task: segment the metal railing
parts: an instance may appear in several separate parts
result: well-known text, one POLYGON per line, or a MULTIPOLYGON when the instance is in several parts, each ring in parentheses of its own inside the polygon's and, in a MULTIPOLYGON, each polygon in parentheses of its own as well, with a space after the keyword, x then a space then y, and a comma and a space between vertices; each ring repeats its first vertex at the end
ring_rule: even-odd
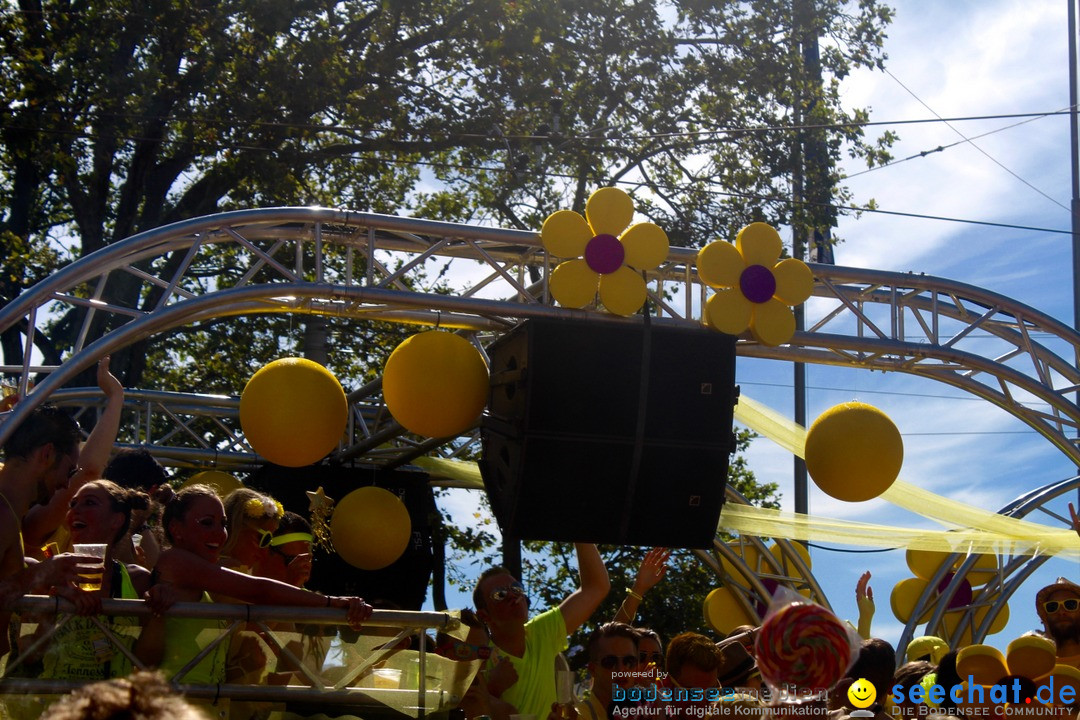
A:
MULTIPOLYGON (((192 699, 277 703, 302 703, 349 712, 389 712, 420 718, 444 712, 457 705, 480 665, 447 660, 431 653, 429 630, 452 632, 463 630, 459 620, 451 613, 376 610, 360 632, 348 633, 343 609, 186 602, 177 603, 168 610, 169 617, 202 619, 218 624, 217 633, 168 680, 180 692, 192 699), (185 676, 205 657, 242 632, 254 633, 279 661, 285 660, 292 675, 287 685, 228 683, 210 685, 185 682, 185 676), (289 644, 302 637, 329 640, 317 663, 301 659, 289 644)), ((11 676, 27 673, 26 657, 34 657, 52 641, 56 633, 75 616, 73 605, 56 597, 28 596, 18 601, 15 611, 26 618, 22 637, 28 641, 17 656, 10 655, 0 682, 0 698, 16 695, 64 695, 85 684, 80 681, 11 676)), ((108 621, 116 617, 149 618, 152 611, 143 600, 106 599, 102 603, 102 615, 89 618, 115 650, 129 659, 134 668, 146 669, 124 638, 111 631, 108 621)))

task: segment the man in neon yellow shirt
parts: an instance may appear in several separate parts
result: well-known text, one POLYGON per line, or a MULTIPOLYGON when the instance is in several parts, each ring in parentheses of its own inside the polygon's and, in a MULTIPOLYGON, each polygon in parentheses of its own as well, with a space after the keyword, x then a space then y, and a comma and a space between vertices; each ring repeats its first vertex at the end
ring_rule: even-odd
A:
POLYGON ((610 580, 596 545, 576 543, 580 585, 557 606, 529 619, 529 602, 520 583, 507 569, 500 567, 489 568, 482 573, 474 590, 473 597, 478 617, 488 626, 492 641, 499 651, 490 657, 487 668, 492 670, 509 662, 516 674, 517 680, 504 689, 489 681, 489 691, 516 707, 519 713, 533 715, 539 720, 546 718, 557 698, 555 682, 555 657, 567 647, 567 637, 587 621, 609 592, 610 580))

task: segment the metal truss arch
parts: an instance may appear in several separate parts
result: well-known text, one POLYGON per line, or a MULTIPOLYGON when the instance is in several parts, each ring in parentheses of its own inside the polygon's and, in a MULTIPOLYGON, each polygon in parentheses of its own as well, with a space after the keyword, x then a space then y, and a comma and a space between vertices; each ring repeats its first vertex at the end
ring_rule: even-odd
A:
MULTIPOLYGON (((271 208, 227 213, 188 220, 133 236, 67 266, 0 309, 0 332, 25 321, 25 356, 21 366, 4 365, 0 371, 20 374, 24 387, 30 373, 50 374, 8 418, 16 420, 101 354, 177 325, 207 318, 258 313, 300 313, 445 325, 493 336, 521 319, 543 316, 586 317, 597 322, 638 322, 593 310, 568 310, 553 306, 546 294, 546 275, 552 265, 535 233, 323 208, 271 208), (73 309, 82 314, 82 327, 71 356, 58 367, 31 363, 33 338, 49 315, 73 309), (423 291, 422 268, 430 262, 445 263, 469 276, 461 293, 453 296, 423 291), (227 251, 236 269, 231 275, 206 280, 192 270, 227 251), (109 294, 112 273, 125 274, 140 283, 139 292, 125 299, 109 294), (88 331, 94 320, 107 317, 114 330, 91 342, 88 331)), ((1080 411, 1071 395, 1080 385, 1080 372, 1066 359, 1080 357, 1080 338, 1075 331, 1030 307, 982 289, 935 277, 811 264, 817 282, 807 312, 811 325, 784 347, 769 348, 742 337, 736 350, 744 356, 905 372, 942 381, 995 403, 1037 430, 1078 464, 1080 455, 1071 436, 1080 425, 1080 411)), ((656 321, 695 326, 708 290, 695 276, 695 250, 673 247, 665 264, 648 276, 656 321)), ((6 422, 0 428, 0 441, 11 429, 6 422)), ((378 387, 366 394, 377 402, 378 387)))

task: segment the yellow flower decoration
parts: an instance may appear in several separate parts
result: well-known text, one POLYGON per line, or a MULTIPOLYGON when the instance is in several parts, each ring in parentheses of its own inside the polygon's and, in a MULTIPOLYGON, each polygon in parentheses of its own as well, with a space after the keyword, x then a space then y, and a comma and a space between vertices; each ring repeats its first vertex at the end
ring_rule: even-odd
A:
POLYGON ((587 200, 585 218, 573 211, 565 210, 555 212, 546 219, 541 230, 541 239, 545 250, 556 257, 574 258, 558 265, 550 275, 548 282, 552 296, 562 307, 583 308, 594 301, 598 292, 603 306, 615 315, 628 316, 640 310, 646 299, 646 285, 640 271, 657 268, 666 258, 669 251, 668 237, 662 228, 652 223, 641 223, 628 227, 634 215, 633 201, 624 191, 609 187, 596 190, 587 200))
POLYGON ((256 519, 268 519, 270 518, 279 519, 284 515, 284 510, 281 504, 275 500, 267 497, 253 498, 245 503, 245 513, 249 518, 256 519))
POLYGON ((757 222, 744 227, 738 234, 734 245, 723 241, 712 242, 699 252, 697 260, 698 274, 702 281, 718 290, 707 302, 704 314, 706 324, 726 334, 739 335, 748 328, 755 339, 764 345, 777 346, 790 340, 795 330, 794 316, 789 306, 801 304, 810 297, 813 289, 813 276, 806 264, 792 257, 781 261, 782 242, 777 231, 766 223, 757 222))

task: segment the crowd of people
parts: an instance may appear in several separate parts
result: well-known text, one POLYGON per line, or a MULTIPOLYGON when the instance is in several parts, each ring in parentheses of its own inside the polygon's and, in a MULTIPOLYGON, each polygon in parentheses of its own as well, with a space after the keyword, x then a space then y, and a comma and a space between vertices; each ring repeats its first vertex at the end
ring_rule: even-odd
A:
MULTIPOLYGON (((124 389, 110 372, 107 356, 99 363, 97 378, 107 402, 85 444, 71 416, 47 405, 36 409, 5 442, 0 482, 0 620, 9 629, 32 623, 34 631, 0 633, 0 657, 6 656, 5 676, 81 682, 84 689, 31 716, 68 720, 126 718, 227 718, 242 720, 272 717, 267 707, 249 703, 189 702, 175 693, 175 682, 212 686, 224 683, 304 684, 295 664, 310 648, 275 654, 252 626, 230 634, 227 642, 206 642, 223 634, 222 620, 177 616, 169 611, 178 601, 340 608, 354 632, 371 618, 372 606, 359 597, 329 597, 305 588, 311 576, 313 534, 307 521, 262 492, 242 487, 222 497, 211 486, 190 485, 174 490, 161 466, 144 450, 113 452, 124 389), (30 594, 64 598, 75 610, 68 615, 13 615, 15 601, 30 594), (152 612, 144 618, 105 615, 103 599, 143 599, 152 612), (74 550, 89 545, 105 546, 104 560, 74 550)), ((637 620, 642 600, 666 575, 670 551, 659 548, 648 551, 613 618, 594 617, 613 586, 597 546, 575 544, 579 585, 553 608, 532 608, 522 582, 507 568, 493 567, 481 572, 472 595, 473 610, 461 613, 469 634, 460 639, 440 635, 435 651, 450 660, 480 664, 456 711, 459 718, 501 720, 608 720, 625 717, 681 719, 759 713, 883 718, 982 714, 948 691, 965 683, 957 671, 957 652, 937 637, 919 637, 906 648, 907 662, 897 668, 895 647, 872 635, 873 595, 866 572, 855 587, 859 612, 849 670, 833 686, 795 697, 758 671, 760 627, 739 626, 719 638, 686 631, 667 640, 637 620), (595 627, 586 642, 584 674, 568 676, 568 636, 587 624, 595 627), (944 687, 945 696, 929 704, 912 702, 912 688, 944 687), (874 689, 872 702, 857 703, 848 689, 864 683, 874 689)), ((1062 579, 1038 592, 1036 610, 1060 664, 1080 669, 1080 586, 1062 579)), ((1077 704, 1058 703, 1057 715, 1076 717, 1077 704)), ((1013 675, 1024 676, 1025 668, 1009 667, 1013 675)))

